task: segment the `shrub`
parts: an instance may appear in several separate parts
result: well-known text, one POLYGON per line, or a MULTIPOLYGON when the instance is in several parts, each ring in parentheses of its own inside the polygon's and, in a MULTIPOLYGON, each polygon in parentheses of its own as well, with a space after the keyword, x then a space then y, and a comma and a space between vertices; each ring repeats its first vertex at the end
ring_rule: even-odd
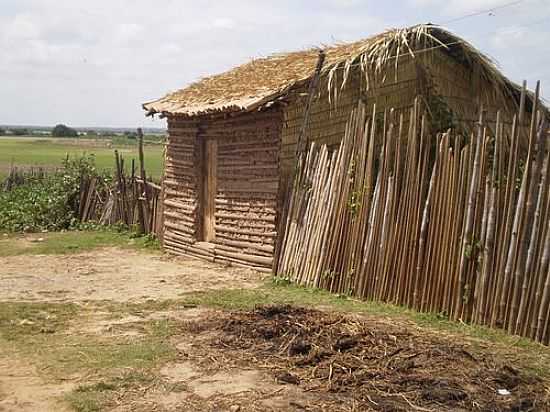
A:
POLYGON ((31 177, 23 184, 5 192, 0 192, 0 230, 33 232, 46 230, 50 231, 66 229, 77 223, 75 217, 78 209, 80 181, 81 176, 97 174, 94 164, 93 157, 85 157, 65 161, 63 170, 44 177, 31 177))

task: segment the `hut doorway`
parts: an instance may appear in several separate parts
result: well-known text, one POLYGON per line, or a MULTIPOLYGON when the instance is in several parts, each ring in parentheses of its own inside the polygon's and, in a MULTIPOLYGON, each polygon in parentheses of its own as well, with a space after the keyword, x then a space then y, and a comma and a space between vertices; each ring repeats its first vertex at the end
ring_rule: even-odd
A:
POLYGON ((203 152, 202 195, 202 241, 207 242, 213 242, 215 239, 215 202, 217 187, 217 141, 212 139, 205 139, 203 142, 203 152))

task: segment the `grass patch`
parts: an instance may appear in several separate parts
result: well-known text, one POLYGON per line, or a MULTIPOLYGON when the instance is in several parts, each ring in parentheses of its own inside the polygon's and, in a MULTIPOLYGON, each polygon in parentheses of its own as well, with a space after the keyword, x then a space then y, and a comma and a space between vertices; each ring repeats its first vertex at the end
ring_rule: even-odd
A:
MULTIPOLYGON (((136 144, 130 145, 124 142, 114 142, 109 148, 105 139, 94 140, 90 139, 75 139, 23 137, 19 138, 12 138, 0 137, 0 178, 6 175, 9 170, 10 164, 30 166, 39 166, 53 169, 61 167, 62 160, 66 158, 67 154, 71 157, 79 157, 83 155, 94 155, 97 170, 114 170, 114 151, 116 148, 123 157, 128 168, 131 164, 131 159, 135 159, 136 165, 138 157, 136 144)), ((148 175, 157 178, 161 177, 163 166, 163 145, 145 145, 144 149, 145 155, 146 168, 148 175)))
POLYGON ((23 235, 8 235, 0 238, 0 256, 31 255, 64 254, 77 253, 91 250, 102 247, 126 247, 140 249, 146 248, 151 251, 159 250, 158 242, 147 236, 142 236, 138 237, 128 232, 119 232, 112 230, 94 230, 92 231, 78 231, 56 232, 46 233, 35 235, 31 237, 23 235))
POLYGON ((64 397, 76 412, 94 412, 104 410, 109 404, 115 391, 132 389, 141 387, 146 385, 150 385, 155 379, 151 374, 146 371, 130 371, 122 375, 91 384, 85 385, 81 385, 64 397))
POLYGON ((48 357, 52 367, 59 367, 57 372, 74 373, 87 369, 107 371, 117 369, 149 369, 160 363, 168 361, 175 356, 175 350, 165 339, 154 337, 144 337, 146 338, 129 339, 123 340, 119 338, 113 338, 108 341, 100 339, 92 339, 80 340, 75 344, 65 347, 58 353, 54 353, 48 357))
POLYGON ((76 317, 78 313, 78 308, 75 304, 37 303, 0 302, 0 336, 7 341, 17 343, 23 343, 30 339, 35 341, 37 335, 43 338, 63 331, 72 319, 76 317))
POLYGON ((0 345, 4 348, 21 354, 26 358, 35 359, 47 375, 59 378, 89 370, 108 372, 112 370, 128 369, 133 370, 146 370, 174 358, 176 352, 173 346, 169 343, 168 338, 176 330, 168 320, 151 321, 140 323, 140 330, 145 336, 92 336, 76 333, 68 334, 69 327, 77 327, 80 321, 85 322, 85 315, 98 307, 83 307, 72 304, 5 302, 0 302, 0 345))
POLYGON ((155 367, 175 359, 176 350, 167 340, 158 336, 148 336, 137 341, 133 339, 122 342, 116 340, 83 342, 75 346, 66 347, 61 351, 50 356, 44 354, 42 358, 50 368, 50 372, 57 376, 65 376, 69 373, 81 373, 86 370, 93 370, 95 375, 102 377, 100 381, 79 387, 68 394, 65 398, 76 412, 92 412, 105 410, 110 406, 117 393, 145 386, 149 386, 158 378, 155 373, 155 367), (122 370, 126 371, 122 375, 112 376, 122 370))

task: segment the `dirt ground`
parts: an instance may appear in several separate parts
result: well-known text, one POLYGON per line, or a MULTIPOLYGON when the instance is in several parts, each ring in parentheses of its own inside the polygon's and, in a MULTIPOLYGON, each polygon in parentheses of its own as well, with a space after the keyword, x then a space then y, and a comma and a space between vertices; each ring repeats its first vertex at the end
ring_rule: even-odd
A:
POLYGON ((455 337, 424 333, 408 324, 377 318, 283 305, 259 305, 250 310, 228 310, 180 301, 191 292, 216 293, 228 289, 261 290, 265 276, 249 270, 211 264, 193 259, 174 258, 148 252, 110 247, 71 255, 20 255, 0 258, 0 307, 14 312, 13 319, 0 315, 0 412, 75 411, 81 412, 110 411, 231 411, 541 411, 550 410, 550 387, 547 382, 519 367, 512 354, 503 357, 493 352, 491 346, 480 347, 456 341, 455 337))
POLYGON ((245 288, 257 286, 261 276, 254 271, 211 264, 197 260, 176 258, 155 254, 148 254, 138 251, 114 248, 105 248, 84 253, 65 255, 27 255, 0 257, 0 278, 2 285, 0 289, 0 301, 78 302, 107 300, 120 302, 145 300, 149 299, 160 300, 176 299, 183 294, 189 292, 230 287, 245 288))

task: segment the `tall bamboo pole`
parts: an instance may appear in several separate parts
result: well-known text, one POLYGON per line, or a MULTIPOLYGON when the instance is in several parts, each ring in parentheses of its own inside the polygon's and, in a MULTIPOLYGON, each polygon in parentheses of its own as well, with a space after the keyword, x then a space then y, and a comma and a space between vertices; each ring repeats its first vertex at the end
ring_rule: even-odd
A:
POLYGON ((463 304, 463 297, 468 261, 467 249, 471 247, 472 237, 472 233, 474 222, 475 201, 481 157, 481 152, 483 144, 482 138, 483 134, 484 116, 483 108, 481 108, 478 124, 476 125, 477 129, 476 148, 472 175, 470 184, 466 214, 465 231, 463 236, 459 270, 459 281, 455 306, 454 319, 456 320, 462 316, 463 304))
POLYGON ((536 182, 534 176, 537 172, 538 165, 538 161, 533 165, 532 160, 541 134, 535 132, 538 109, 538 103, 540 87, 540 82, 537 83, 529 134, 529 142, 528 153, 524 173, 525 189, 522 184, 523 194, 519 201, 516 217, 517 217, 518 229, 522 232, 517 234, 517 259, 514 280, 514 285, 511 303, 511 308, 509 316, 508 329, 509 333, 514 333, 519 325, 516 321, 520 296, 520 292, 524 289, 523 284, 523 280, 525 276, 525 264, 527 256, 528 241, 527 230, 532 224, 532 217, 534 213, 534 203, 533 199, 536 182), (521 222, 528 227, 520 227, 521 222))

